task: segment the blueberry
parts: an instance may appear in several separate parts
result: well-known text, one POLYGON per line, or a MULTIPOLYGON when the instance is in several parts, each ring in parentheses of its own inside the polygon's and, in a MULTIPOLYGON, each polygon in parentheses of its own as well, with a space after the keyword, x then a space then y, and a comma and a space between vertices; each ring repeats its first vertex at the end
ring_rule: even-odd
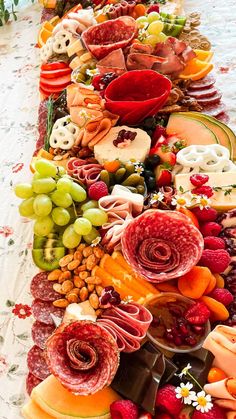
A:
POLYGON ((145 160, 145 164, 147 168, 154 168, 160 164, 161 160, 159 156, 160 155, 154 154, 152 155, 151 155, 145 160))
POLYGON ((153 177, 153 172, 150 170, 144 170, 143 174, 145 179, 146 180, 150 178, 151 177, 153 177))
POLYGON ((156 181, 155 177, 151 176, 146 179, 145 180, 148 191, 153 191, 156 187, 156 181))

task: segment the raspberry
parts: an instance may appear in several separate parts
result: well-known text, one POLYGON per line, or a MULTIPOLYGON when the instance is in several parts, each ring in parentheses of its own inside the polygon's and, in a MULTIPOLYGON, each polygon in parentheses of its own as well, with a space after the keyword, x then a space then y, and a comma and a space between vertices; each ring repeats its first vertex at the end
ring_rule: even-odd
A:
POLYGON ((120 400, 113 402, 110 406, 111 419, 138 419, 138 409, 137 405, 130 400, 120 400))
POLYGON ((157 419, 171 419, 174 417, 169 415, 170 414, 162 413, 157 413, 154 418, 157 419))
POLYGON ((204 174, 194 174, 190 176, 190 181, 193 185, 197 187, 201 187, 203 185, 209 180, 209 176, 204 174))
POLYGON ((184 408, 177 417, 174 418, 176 419, 191 419, 192 417, 193 410, 194 410, 192 406, 188 406, 184 408))
POLYGON ((204 185, 199 187, 198 187, 192 190, 191 192, 194 194, 200 195, 204 195, 208 197, 209 199, 212 195, 213 197, 214 192, 212 188, 210 186, 206 186, 204 185))
POLYGON ((203 413, 198 410, 195 410, 193 414, 192 419, 226 419, 226 416, 225 411, 215 404, 213 404, 213 407, 207 412, 203 413))
POLYGON ((106 86, 102 87, 102 76, 100 75, 95 75, 92 80, 92 84, 96 91, 97 89, 98 91, 103 90, 101 89, 105 87, 106 86))
POLYGON ((211 297, 220 302, 227 307, 227 306, 233 302, 234 298, 230 291, 226 289, 222 288, 216 288, 208 295, 211 297))
POLYGON ((218 224, 215 222, 208 222, 201 225, 200 230, 202 234, 204 237, 211 236, 218 236, 220 233, 222 229, 222 227, 218 224))
POLYGON ((229 254, 226 250, 222 249, 214 250, 208 249, 204 249, 201 258, 198 265, 208 267, 211 271, 213 273, 221 273, 225 271, 225 270, 228 266, 231 260, 231 258, 229 254))
POLYGON ((156 4, 151 5, 149 8, 148 7, 147 14, 148 14, 152 12, 156 12, 159 13, 160 9, 158 5, 156 4))
POLYGON ((146 412, 147 413, 142 413, 139 417, 138 419, 152 419, 153 417, 151 414, 146 412))
POLYGON ((220 249, 225 249, 225 242, 222 238, 211 236, 206 236, 208 237, 204 237, 204 248, 207 249, 215 250, 220 249))
POLYGON ((197 216, 198 221, 205 222, 215 221, 217 217, 217 211, 213 208, 209 207, 205 207, 202 209, 199 208, 201 207, 195 207, 190 210, 195 214, 196 218, 197 216))
POLYGON ((189 307, 185 312, 184 316, 187 321, 191 324, 196 325, 202 325, 206 323, 210 316, 210 312, 207 306, 202 302, 197 302, 189 307))
MULTIPOLYGON (((161 125, 156 125, 156 127, 153 133, 152 138, 152 144, 156 144, 156 143, 161 136, 166 137, 166 131, 165 127, 164 127, 161 125)), ((166 141, 167 143, 167 140, 166 141)))
POLYGON ((98 201, 101 197, 109 195, 108 194, 108 188, 105 182, 101 181, 99 181, 94 183, 89 187, 88 194, 90 199, 98 201))
POLYGON ((168 384, 158 390, 156 398, 156 404, 157 408, 161 408, 161 410, 168 413, 172 415, 176 415, 180 412, 183 407, 183 404, 181 400, 176 398, 175 387, 172 385, 168 384))

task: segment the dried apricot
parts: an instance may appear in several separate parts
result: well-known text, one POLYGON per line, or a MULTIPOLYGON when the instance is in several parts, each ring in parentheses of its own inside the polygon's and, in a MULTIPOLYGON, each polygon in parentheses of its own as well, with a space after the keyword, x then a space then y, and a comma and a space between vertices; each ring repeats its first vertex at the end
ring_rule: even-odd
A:
POLYGON ((119 160, 114 160, 112 161, 106 161, 103 166, 104 166, 104 169, 108 171, 110 173, 114 173, 120 168, 120 164, 119 160))
POLYGON ((214 275, 212 274, 210 281, 207 288, 206 289, 204 293, 206 295, 212 292, 213 290, 216 286, 216 279, 214 275))
POLYGON ((227 376, 224 371, 219 368, 215 367, 212 367, 209 371, 207 379, 208 383, 212 383, 223 380, 223 379, 227 378, 227 376))
POLYGON ((195 299, 199 299, 205 292, 205 291, 209 285, 212 276, 213 276, 211 272, 208 268, 199 266, 194 266, 189 272, 178 279, 178 288, 182 295, 191 298, 195 299))
POLYGON ((224 288, 225 282, 223 277, 219 274, 214 274, 214 275, 216 279, 216 287, 219 288, 224 288))
POLYGON ((229 315, 229 313, 227 309, 223 304, 216 300, 208 296, 203 296, 202 298, 201 296, 201 301, 203 301, 211 312, 211 315, 210 320, 213 321, 218 321, 216 320, 224 321, 228 319, 229 315))
POLYGON ((186 208, 182 207, 180 207, 180 208, 176 210, 182 213, 187 216, 198 229, 199 229, 199 223, 197 218, 193 212, 192 212, 186 208))

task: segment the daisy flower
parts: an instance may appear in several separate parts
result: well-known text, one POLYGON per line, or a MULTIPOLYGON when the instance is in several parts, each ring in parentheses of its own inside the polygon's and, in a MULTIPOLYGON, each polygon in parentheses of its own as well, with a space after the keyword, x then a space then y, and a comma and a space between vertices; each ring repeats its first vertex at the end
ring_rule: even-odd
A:
POLYGON ((211 404, 212 399, 210 395, 205 393, 205 391, 200 391, 202 392, 198 392, 192 399, 193 401, 192 405, 198 410, 202 413, 208 412, 213 406, 212 402, 211 404))
POLYGON ((195 391, 190 391, 194 385, 189 382, 185 383, 181 383, 180 386, 175 389, 177 399, 183 399, 181 400, 185 403, 183 404, 191 405, 192 401, 195 400, 194 398, 196 395, 195 391))
POLYGON ((181 378, 185 375, 187 375, 188 371, 192 368, 190 363, 188 363, 186 367, 182 369, 181 373, 179 375, 180 379, 181 378))
POLYGON ((144 170, 144 169, 141 164, 137 164, 139 163, 135 164, 134 163, 135 168, 135 172, 139 174, 141 174, 144 170))
POLYGON ((171 204, 175 206, 177 206, 177 208, 184 207, 189 207, 193 204, 191 202, 192 198, 192 194, 190 193, 185 193, 187 194, 180 195, 176 194, 172 199, 171 204))
POLYGON ((210 207, 211 203, 211 200, 205 195, 197 195, 196 198, 196 205, 197 203, 202 211, 203 208, 210 207))
POLYGON ((92 77, 99 74, 99 73, 98 69, 94 68, 96 69, 88 69, 86 70, 86 74, 91 77, 92 77))
POLYGON ((151 196, 150 205, 151 203, 151 205, 156 203, 159 202, 163 201, 164 197, 164 194, 161 192, 156 192, 158 193, 153 193, 151 196))

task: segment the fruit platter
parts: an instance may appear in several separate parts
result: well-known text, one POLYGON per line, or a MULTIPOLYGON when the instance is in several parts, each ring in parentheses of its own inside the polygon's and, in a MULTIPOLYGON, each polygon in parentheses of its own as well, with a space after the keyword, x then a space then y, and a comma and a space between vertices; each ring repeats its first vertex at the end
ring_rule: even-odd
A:
POLYGON ((236 136, 229 126, 230 119, 214 74, 213 51, 210 41, 199 29, 201 20, 198 12, 186 14, 182 0, 80 0, 42 0, 42 18, 37 41, 37 52, 40 58, 39 81, 38 140, 30 163, 31 179, 14 185, 14 192, 19 201, 19 216, 32 222, 32 258, 37 271, 30 283, 32 322, 31 333, 32 345, 27 355, 28 374, 24 382, 28 398, 21 411, 22 417, 28 419, 236 419, 236 413, 236 162, 236 136))

